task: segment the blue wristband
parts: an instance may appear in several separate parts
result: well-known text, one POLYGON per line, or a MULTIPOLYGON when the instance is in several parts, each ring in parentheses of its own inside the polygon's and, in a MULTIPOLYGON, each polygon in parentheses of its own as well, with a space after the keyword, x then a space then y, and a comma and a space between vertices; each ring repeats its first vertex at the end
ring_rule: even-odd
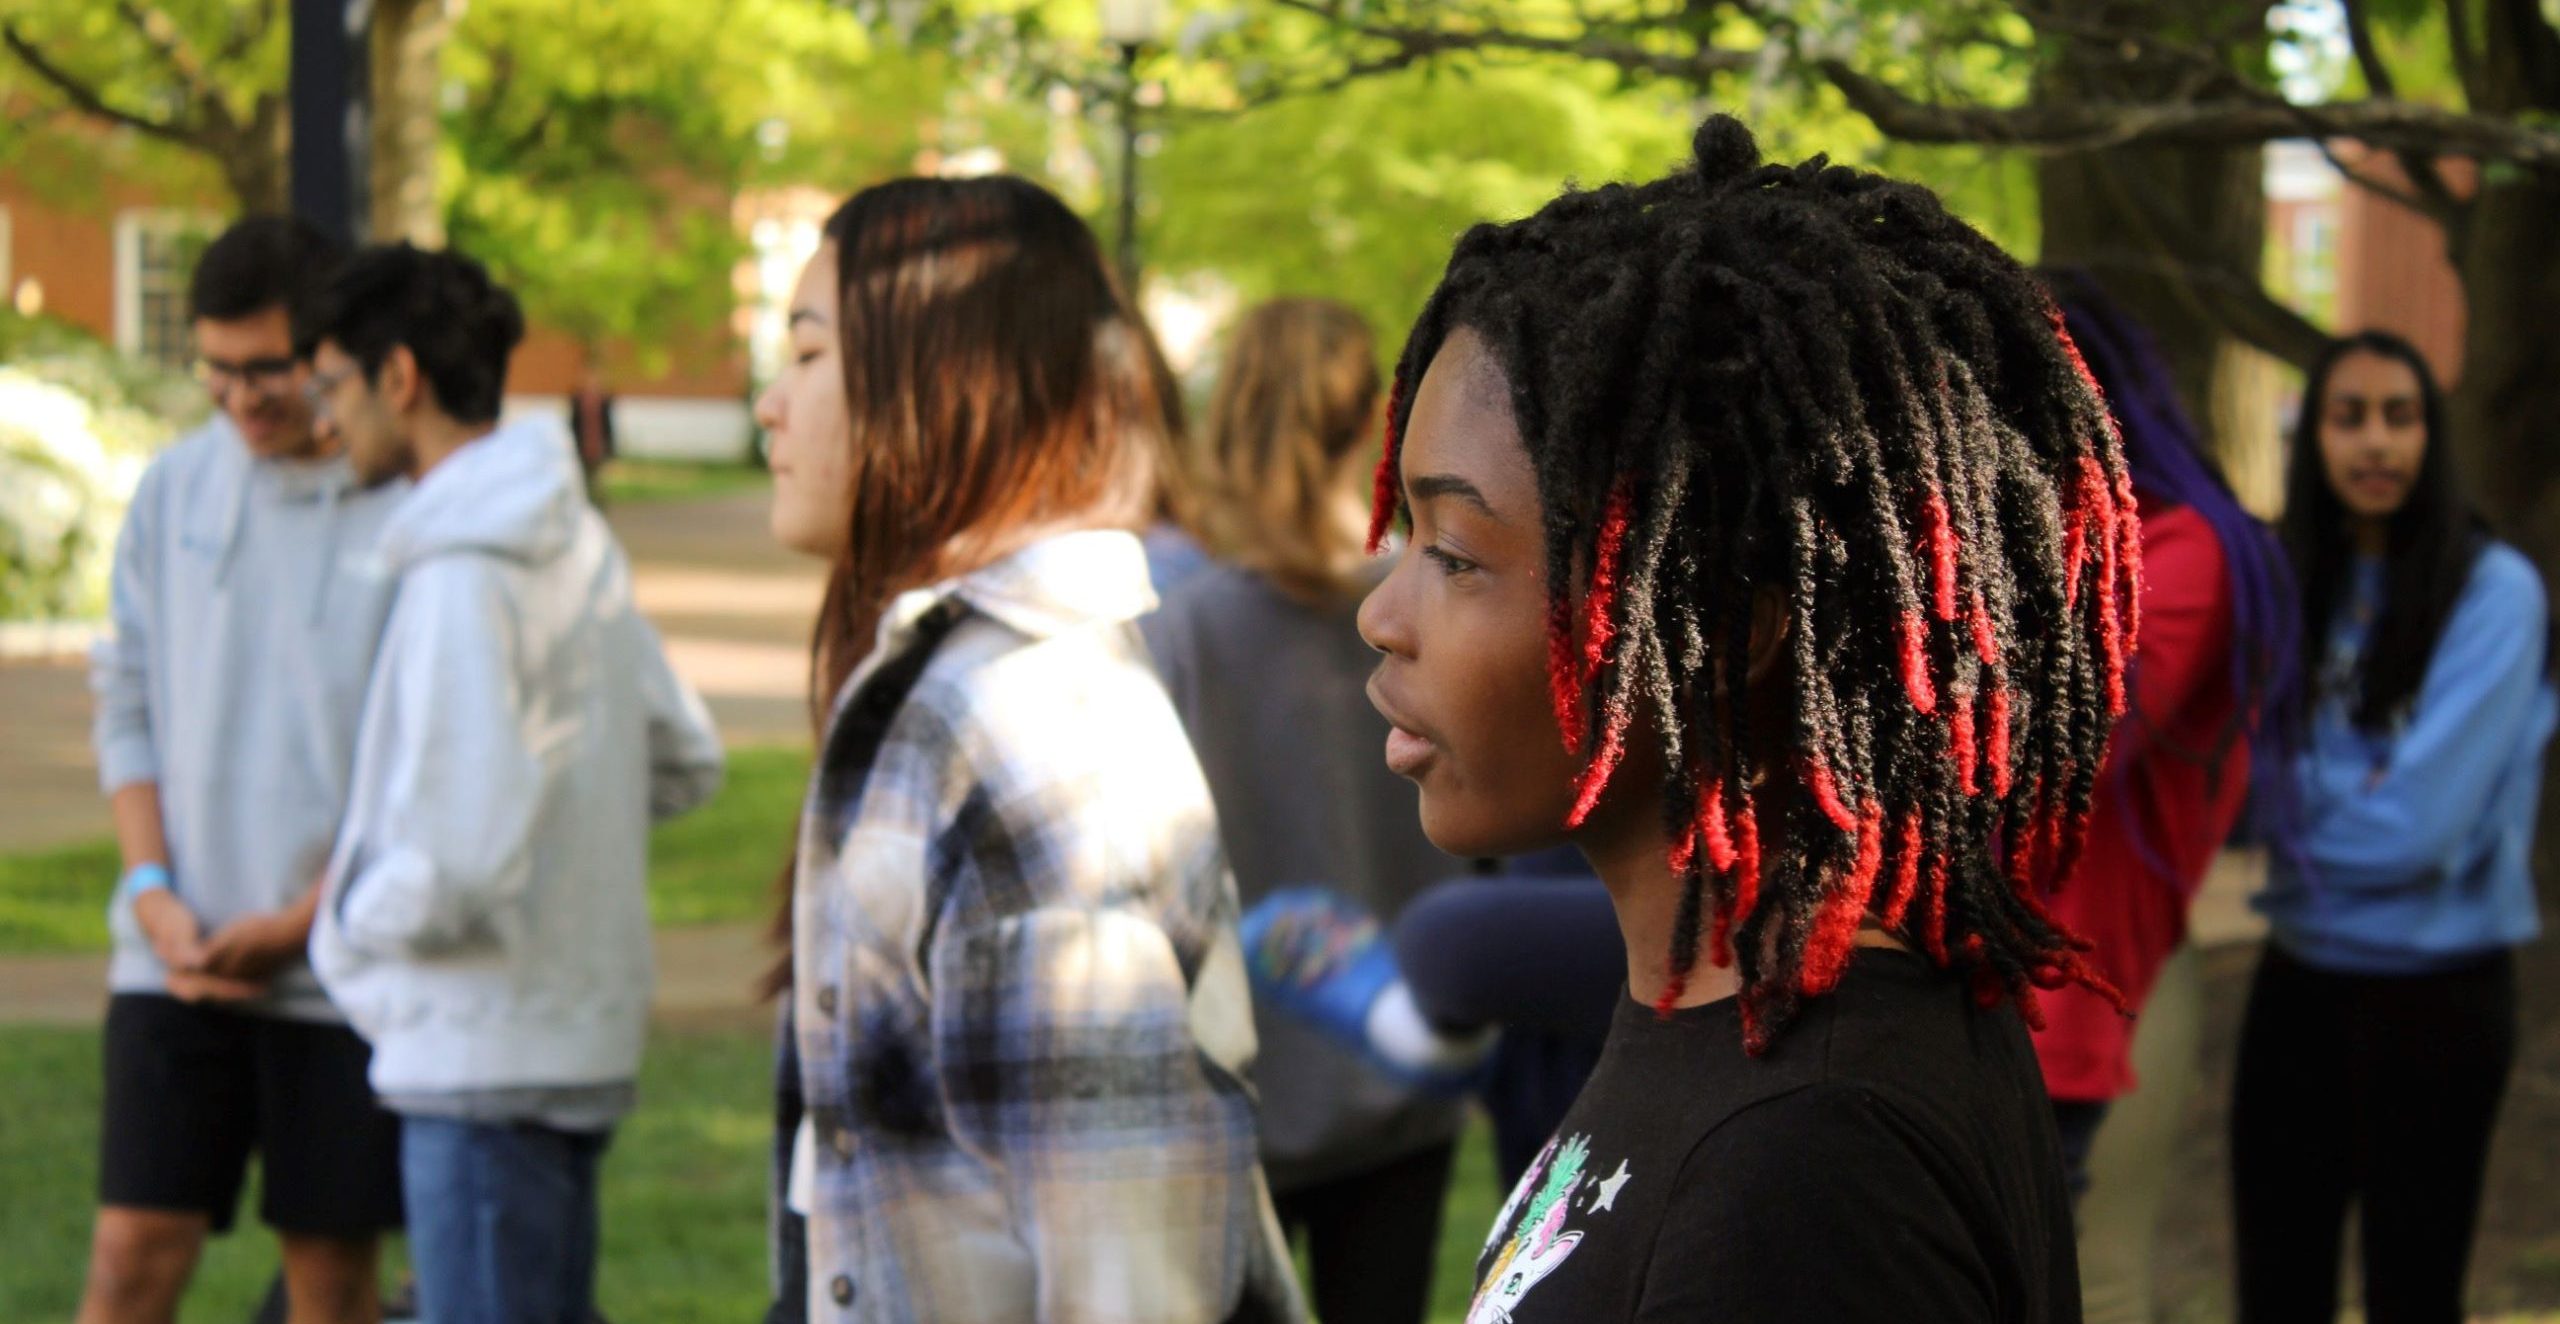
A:
POLYGON ((163 864, 152 862, 134 866, 126 871, 119 883, 119 889, 128 903, 147 891, 171 889, 173 880, 168 868, 163 864))

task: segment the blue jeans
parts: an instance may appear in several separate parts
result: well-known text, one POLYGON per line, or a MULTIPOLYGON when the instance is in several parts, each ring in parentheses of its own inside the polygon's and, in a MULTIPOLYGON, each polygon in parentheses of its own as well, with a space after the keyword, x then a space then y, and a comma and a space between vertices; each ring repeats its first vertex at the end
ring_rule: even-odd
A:
POLYGON ((421 1315, 428 1324, 591 1324, 598 1241, 597 1172, 611 1133, 570 1133, 531 1124, 483 1123, 413 1115, 402 1118, 402 1167, 410 1249, 421 1315))

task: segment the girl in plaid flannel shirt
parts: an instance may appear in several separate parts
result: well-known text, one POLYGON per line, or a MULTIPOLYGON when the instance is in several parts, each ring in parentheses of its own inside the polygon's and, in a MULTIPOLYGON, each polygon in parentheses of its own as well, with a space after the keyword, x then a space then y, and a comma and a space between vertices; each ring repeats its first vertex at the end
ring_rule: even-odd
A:
POLYGON ((813 704, 826 712, 793 871, 779 1085, 774 1318, 855 1321, 1286 1321, 1302 1314, 1256 1156, 1253 1101, 1243 1077, 1255 1045, 1230 880, 1201 773, 1132 623, 1155 604, 1138 538, 1159 463, 1179 429, 1177 392, 1152 338, 1105 270, 1090 231, 1049 193, 1016 178, 898 180, 859 193, 830 220, 791 305, 791 362, 757 404, 772 441, 775 537, 832 565, 813 648, 813 704))

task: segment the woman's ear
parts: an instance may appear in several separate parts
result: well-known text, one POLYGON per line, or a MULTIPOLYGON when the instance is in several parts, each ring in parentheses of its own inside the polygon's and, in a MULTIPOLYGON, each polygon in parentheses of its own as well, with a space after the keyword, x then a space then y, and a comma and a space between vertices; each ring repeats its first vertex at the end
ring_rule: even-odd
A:
POLYGON ((1754 591, 1749 646, 1747 681, 1756 688, 1784 659, 1792 621, 1785 597, 1774 588, 1762 587, 1754 591))

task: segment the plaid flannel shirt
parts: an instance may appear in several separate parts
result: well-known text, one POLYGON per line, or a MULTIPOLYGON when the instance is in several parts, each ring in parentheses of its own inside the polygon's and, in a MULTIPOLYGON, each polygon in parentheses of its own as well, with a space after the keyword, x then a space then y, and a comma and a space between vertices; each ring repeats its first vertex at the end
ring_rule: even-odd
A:
POLYGON ((1120 532, 1054 535, 976 573, 896 599, 870 655, 839 696, 801 821, 787 1050, 796 1054, 805 1235, 780 1261, 804 1273, 809 1320, 1012 1322, 1296 1320, 1303 1312, 1257 1159, 1253 1101, 1242 1077, 1254 1050, 1248 988, 1235 928, 1236 902, 1204 780, 1131 622, 1154 605, 1138 540, 1120 532))

